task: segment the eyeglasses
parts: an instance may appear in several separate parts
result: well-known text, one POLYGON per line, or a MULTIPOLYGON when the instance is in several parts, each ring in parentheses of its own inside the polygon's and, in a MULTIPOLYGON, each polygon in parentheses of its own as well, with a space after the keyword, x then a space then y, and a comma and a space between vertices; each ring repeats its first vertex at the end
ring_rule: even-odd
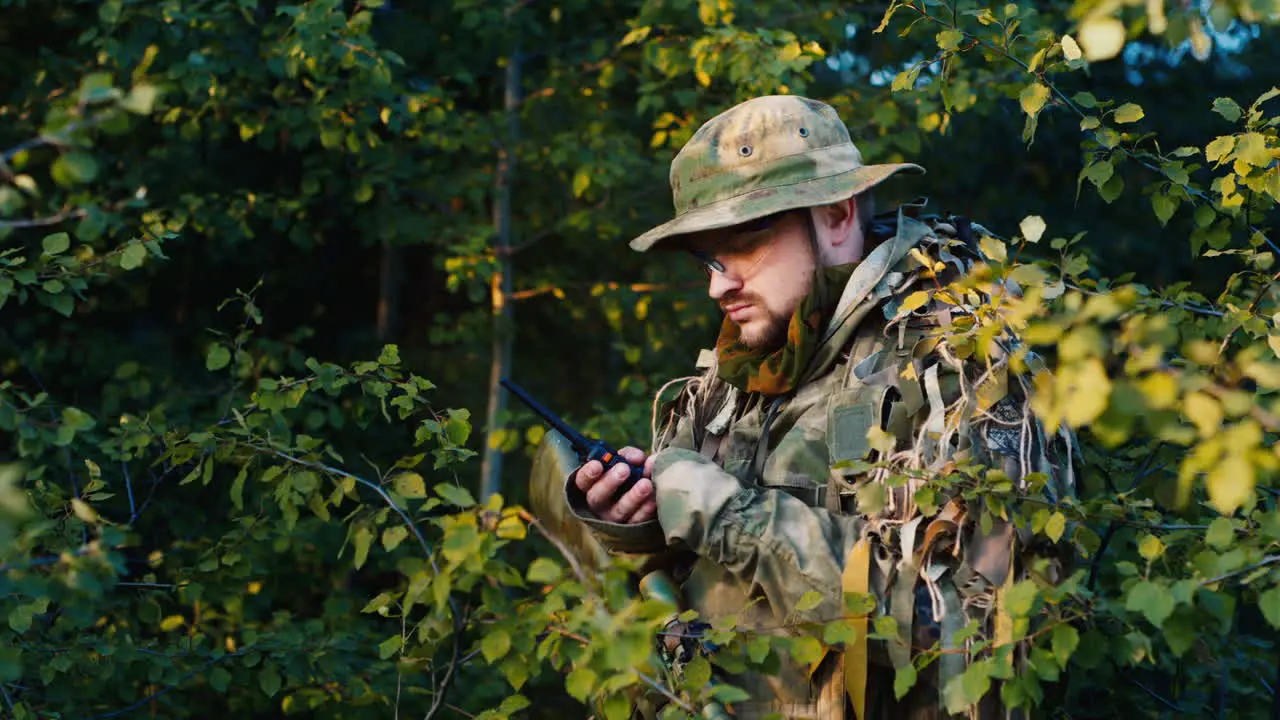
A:
MULTIPOLYGON (((773 238, 759 235, 775 227, 791 210, 786 210, 746 222, 734 227, 734 240, 730 242, 729 253, 734 254, 747 253, 773 238)), ((705 275, 710 278, 713 273, 727 276, 728 272, 724 263, 709 254, 695 250, 689 250, 698 262, 705 275)), ((745 271, 734 274, 740 279, 751 272, 770 254, 768 250, 759 256, 745 271)))

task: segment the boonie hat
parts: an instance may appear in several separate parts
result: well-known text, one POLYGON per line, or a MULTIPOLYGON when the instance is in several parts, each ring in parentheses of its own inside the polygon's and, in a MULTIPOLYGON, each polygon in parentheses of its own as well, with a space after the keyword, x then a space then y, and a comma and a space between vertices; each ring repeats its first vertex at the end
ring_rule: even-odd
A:
POLYGON ((671 162, 670 180, 676 217, 632 240, 629 246, 642 253, 675 236, 728 227, 790 209, 817 206, 840 201, 871 188, 897 172, 908 169, 924 172, 924 167, 910 163, 864 165, 845 125, 832 107, 824 103, 795 95, 762 96, 742 103, 714 117, 699 128, 671 162))

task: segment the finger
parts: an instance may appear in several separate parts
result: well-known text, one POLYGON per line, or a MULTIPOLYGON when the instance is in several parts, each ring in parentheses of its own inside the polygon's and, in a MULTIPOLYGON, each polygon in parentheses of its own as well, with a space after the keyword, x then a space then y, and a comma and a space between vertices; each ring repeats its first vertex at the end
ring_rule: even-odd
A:
POLYGON ((598 515, 605 518, 614 504, 613 498, 619 488, 630 476, 630 466, 624 463, 620 463, 610 468, 586 491, 588 507, 598 515))
POLYGON ((632 464, 637 465, 645 461, 646 454, 641 450, 632 446, 628 446, 620 449, 617 453, 621 456, 628 462, 632 464))
POLYGON ((640 507, 627 521, 630 524, 639 524, 654 519, 656 516, 657 506, 656 501, 653 497, 649 497, 640 507))
POLYGON ((644 463, 644 468, 643 477, 652 478, 655 461, 655 456, 649 456, 644 463))
POLYGON ((581 466, 576 473, 574 479, 575 484, 582 493, 587 493, 590 489, 598 480, 602 472, 603 468, 602 464, 596 460, 591 460, 581 466))
POLYGON ((609 512, 614 522, 632 522, 631 518, 653 495, 653 486, 651 481, 647 479, 642 479, 616 502, 609 512))

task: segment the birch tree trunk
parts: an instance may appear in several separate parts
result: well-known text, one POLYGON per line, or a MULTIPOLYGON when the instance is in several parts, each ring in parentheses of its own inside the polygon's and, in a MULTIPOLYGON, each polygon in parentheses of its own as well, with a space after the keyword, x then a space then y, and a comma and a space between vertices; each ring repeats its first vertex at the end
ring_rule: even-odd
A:
POLYGON ((499 383, 509 370, 515 329, 511 301, 512 288, 511 235, 511 194, 515 164, 515 149, 519 134, 520 56, 518 44, 508 62, 505 74, 505 90, 504 107, 507 121, 506 136, 499 150, 493 207, 493 219, 496 233, 494 249, 497 268, 491 280, 491 303, 493 318, 492 351, 487 410, 487 425, 489 433, 482 462, 480 496, 481 503, 500 490, 503 454, 499 447, 494 447, 493 439, 506 408, 506 392, 499 383))

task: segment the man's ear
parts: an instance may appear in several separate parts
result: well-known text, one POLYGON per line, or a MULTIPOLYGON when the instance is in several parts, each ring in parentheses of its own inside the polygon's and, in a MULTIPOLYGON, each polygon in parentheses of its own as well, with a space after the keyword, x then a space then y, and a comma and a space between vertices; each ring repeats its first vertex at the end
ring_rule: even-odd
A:
POLYGON ((850 240, 853 236, 852 229, 858 221, 857 214, 857 205, 853 197, 819 207, 818 215, 826 230, 832 247, 839 246, 850 240))

